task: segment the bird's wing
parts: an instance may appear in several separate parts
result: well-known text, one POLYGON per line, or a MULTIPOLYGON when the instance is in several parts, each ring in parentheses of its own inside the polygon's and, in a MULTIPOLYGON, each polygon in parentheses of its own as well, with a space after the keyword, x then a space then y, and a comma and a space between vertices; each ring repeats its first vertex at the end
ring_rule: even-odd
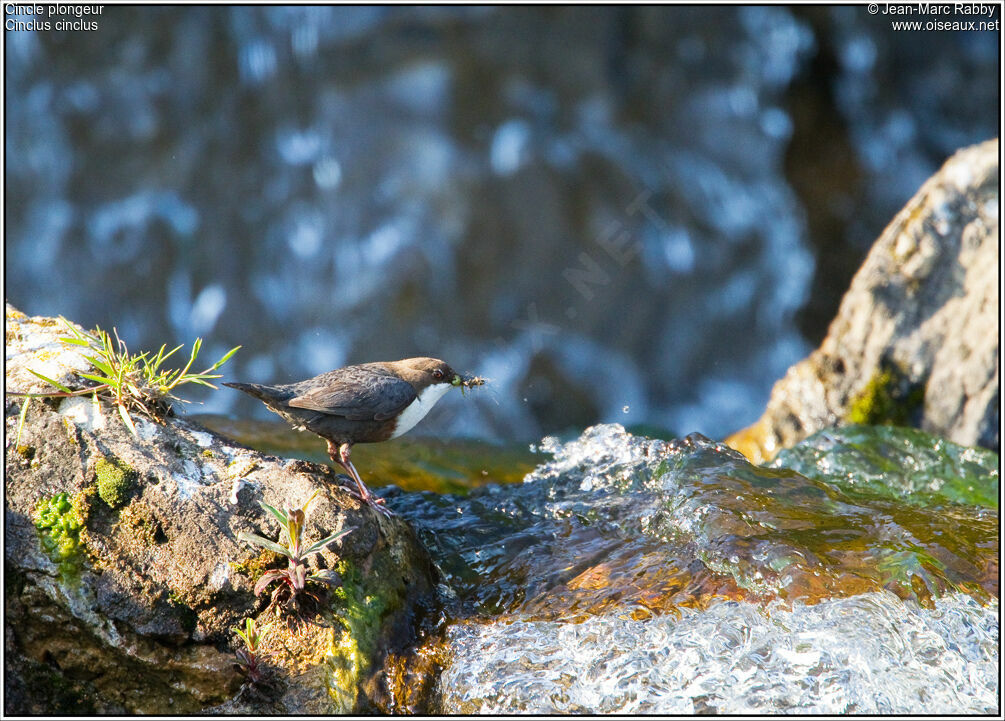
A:
POLYGON ((324 383, 298 394, 286 403, 292 407, 308 409, 332 415, 342 416, 350 420, 386 420, 397 415, 417 397, 413 387, 407 382, 391 374, 358 371, 354 368, 345 368, 329 379, 324 379, 324 383))

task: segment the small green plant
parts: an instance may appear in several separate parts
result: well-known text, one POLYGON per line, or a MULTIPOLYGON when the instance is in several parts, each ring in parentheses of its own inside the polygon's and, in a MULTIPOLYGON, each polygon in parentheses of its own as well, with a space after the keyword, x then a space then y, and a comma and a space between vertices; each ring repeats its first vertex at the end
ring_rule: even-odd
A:
POLYGON ((271 671, 262 661, 259 655, 259 645, 262 637, 253 618, 246 618, 244 628, 237 627, 232 630, 241 638, 244 644, 244 648, 238 648, 235 654, 237 658, 237 669, 246 679, 239 694, 254 690, 263 690, 271 685, 271 671))
POLYGON ((344 529, 304 548, 303 533, 309 506, 320 493, 320 489, 315 491, 300 508, 279 510, 259 500, 260 505, 278 520, 289 545, 282 545, 282 536, 275 542, 249 532, 239 533, 239 539, 282 555, 288 560, 288 567, 284 569, 272 569, 262 574, 255 586, 254 593, 259 597, 272 582, 280 582, 272 593, 268 609, 291 606, 297 616, 305 616, 307 611, 306 600, 319 601, 318 597, 306 587, 309 582, 331 587, 337 586, 341 579, 334 570, 325 569, 309 573, 304 561, 310 557, 319 553, 330 544, 351 532, 353 528, 344 529))
POLYGON ((92 393, 97 397, 115 405, 123 421, 134 436, 138 435, 130 412, 140 413, 159 423, 171 412, 171 401, 190 402, 175 395, 175 390, 182 385, 193 383, 217 389, 209 380, 223 377, 215 373, 241 346, 234 347, 213 365, 198 373, 189 373, 201 348, 202 338, 195 339, 188 362, 182 369, 166 370, 163 366, 166 360, 183 347, 183 343, 167 352, 165 343, 154 356, 147 352, 131 356, 125 343, 118 337, 117 330, 113 328, 114 340, 107 332, 97 328, 92 332, 80 331, 60 315, 61 320, 71 335, 60 339, 64 344, 82 347, 90 352, 83 355, 98 370, 97 374, 78 373, 82 378, 97 384, 86 388, 74 390, 33 370, 28 369, 32 374, 59 390, 55 393, 13 394, 27 396, 22 410, 18 431, 19 437, 29 399, 35 397, 67 397, 92 393))

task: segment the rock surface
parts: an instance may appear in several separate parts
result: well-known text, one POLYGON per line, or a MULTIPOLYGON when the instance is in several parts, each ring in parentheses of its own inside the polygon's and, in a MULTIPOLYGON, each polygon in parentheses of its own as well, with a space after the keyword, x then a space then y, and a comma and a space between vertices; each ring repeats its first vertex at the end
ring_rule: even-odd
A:
MULTIPOLYGON (((398 518, 386 519, 348 494, 325 465, 283 460, 246 449, 189 421, 169 417, 163 426, 134 416, 140 438, 133 438, 116 413, 86 397, 31 400, 20 438, 16 440, 22 397, 6 397, 5 589, 7 713, 242 713, 340 713, 395 709, 394 693, 385 679, 384 659, 409 647, 423 618, 436 608, 436 570, 409 525, 398 518), (235 667, 236 637, 232 629, 250 615, 265 627, 268 592, 258 599, 252 593, 255 578, 267 567, 283 567, 277 554, 270 557, 236 538, 244 530, 276 540, 279 526, 258 504, 259 499, 278 507, 298 507, 318 488, 324 489, 309 513, 305 538, 312 542, 348 526, 356 529, 313 560, 320 567, 339 567, 348 596, 327 595, 332 623, 291 632, 281 623, 270 627, 272 649, 286 648, 265 657, 276 679, 276 692, 248 708, 231 700, 243 681, 235 667), (39 529, 41 509, 48 509, 47 526, 39 529)), ((47 318, 28 318, 8 305, 6 311, 7 391, 45 392, 51 390, 24 369, 31 367, 59 381, 80 387, 72 372, 87 367, 80 354, 58 342, 63 323, 47 318)))
POLYGON ((725 442, 759 463, 821 429, 856 422, 910 425, 960 444, 998 448, 1000 428, 999 403, 999 142, 993 140, 958 151, 914 196, 879 237, 851 285, 822 345, 776 383, 764 415, 749 427, 732 435, 725 442))

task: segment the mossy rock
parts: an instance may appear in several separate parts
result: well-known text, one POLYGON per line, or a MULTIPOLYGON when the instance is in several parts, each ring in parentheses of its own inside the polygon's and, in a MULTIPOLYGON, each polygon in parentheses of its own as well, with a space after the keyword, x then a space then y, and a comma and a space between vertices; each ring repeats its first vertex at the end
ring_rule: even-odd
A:
POLYGON ((325 660, 329 673, 329 693, 335 706, 335 713, 351 713, 356 706, 359 683, 370 669, 370 663, 389 603, 386 597, 369 592, 363 585, 360 571, 348 561, 342 559, 337 568, 343 584, 335 590, 335 613, 342 626, 341 633, 337 629, 325 660))
POLYGON ((284 559, 281 555, 268 549, 264 549, 256 556, 250 556, 240 561, 231 562, 227 565, 235 572, 247 576, 254 585, 266 570, 280 567, 280 562, 284 559))
POLYGON ((904 372, 897 368, 888 366, 876 372, 862 390, 851 400, 845 420, 848 424, 909 426, 924 404, 924 387, 911 383, 904 372))
POLYGON ((116 532, 144 547, 153 546, 165 540, 165 536, 162 525, 149 505, 140 501, 134 501, 121 510, 118 521, 115 526, 116 532))

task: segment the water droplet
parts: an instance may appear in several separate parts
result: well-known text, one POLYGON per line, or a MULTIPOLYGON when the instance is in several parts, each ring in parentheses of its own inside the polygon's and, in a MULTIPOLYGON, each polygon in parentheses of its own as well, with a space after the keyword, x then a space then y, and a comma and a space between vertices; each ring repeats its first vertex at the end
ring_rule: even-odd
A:
POLYGON ((622 411, 624 414, 628 414, 630 409, 629 404, 628 406, 627 404, 623 406, 622 411))

